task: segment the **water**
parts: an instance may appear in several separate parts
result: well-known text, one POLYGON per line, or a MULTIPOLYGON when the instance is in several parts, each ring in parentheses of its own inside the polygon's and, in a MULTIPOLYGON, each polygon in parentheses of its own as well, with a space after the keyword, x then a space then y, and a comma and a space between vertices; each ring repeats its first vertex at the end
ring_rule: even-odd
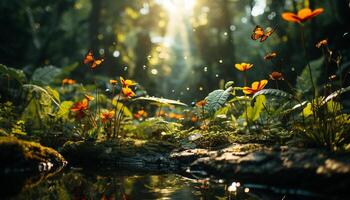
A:
POLYGON ((132 172, 103 172, 75 170, 66 170, 53 176, 23 177, 12 177, 10 182, 1 178, 1 194, 0 199, 16 199, 20 200, 25 199, 57 199, 88 200, 92 199, 105 200, 141 200, 145 199, 178 200, 225 200, 223 199, 238 200, 273 199, 320 199, 322 198, 301 191, 290 194, 286 191, 273 190, 267 186, 239 183, 241 182, 226 182, 222 180, 197 179, 189 178, 174 174, 156 174, 132 172))

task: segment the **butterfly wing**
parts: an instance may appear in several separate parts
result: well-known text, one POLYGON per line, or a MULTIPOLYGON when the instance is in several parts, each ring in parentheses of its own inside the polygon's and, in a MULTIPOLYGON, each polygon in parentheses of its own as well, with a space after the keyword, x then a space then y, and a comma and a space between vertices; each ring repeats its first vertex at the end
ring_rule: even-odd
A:
POLYGON ((251 34, 251 39, 253 40, 257 40, 263 36, 264 35, 264 31, 262 27, 258 25, 257 25, 253 31, 252 36, 251 34))
POLYGON ((272 29, 268 31, 261 36, 260 42, 261 42, 265 41, 268 37, 272 35, 276 29, 272 29))
POLYGON ((93 54, 91 50, 89 50, 89 51, 85 56, 83 62, 85 64, 90 64, 94 62, 94 58, 93 54))
POLYGON ((104 59, 98 59, 94 60, 90 67, 93 69, 94 69, 98 66, 103 63, 104 59))

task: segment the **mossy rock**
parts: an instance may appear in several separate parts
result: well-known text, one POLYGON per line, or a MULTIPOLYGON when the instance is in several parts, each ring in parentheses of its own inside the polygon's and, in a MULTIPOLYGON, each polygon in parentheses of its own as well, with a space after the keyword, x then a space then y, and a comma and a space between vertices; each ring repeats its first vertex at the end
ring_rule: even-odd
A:
POLYGON ((61 167, 65 165, 66 163, 65 159, 58 152, 51 148, 42 146, 38 143, 21 140, 14 137, 0 137, 0 173, 19 172, 31 172, 50 171, 61 167))
POLYGON ((170 154, 172 150, 179 147, 171 143, 165 141, 153 140, 143 140, 129 139, 125 139, 120 141, 89 141, 67 142, 63 147, 60 152, 70 163, 78 166, 89 167, 97 167, 102 165, 109 164, 110 165, 106 166, 111 168, 120 161, 124 161, 125 159, 129 159, 137 162, 146 159, 153 158, 160 155, 170 154))

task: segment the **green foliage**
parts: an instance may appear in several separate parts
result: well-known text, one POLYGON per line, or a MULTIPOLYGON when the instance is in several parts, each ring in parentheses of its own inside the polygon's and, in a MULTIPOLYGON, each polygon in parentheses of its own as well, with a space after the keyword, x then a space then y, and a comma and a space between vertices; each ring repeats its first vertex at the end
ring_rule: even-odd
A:
POLYGON ((252 100, 254 101, 256 97, 258 97, 260 95, 272 95, 278 97, 289 99, 293 99, 293 95, 281 90, 275 89, 265 89, 261 90, 257 92, 253 95, 252 100))
POLYGON ((246 112, 243 113, 242 117, 245 117, 246 114, 248 118, 248 120, 253 122, 259 119, 260 115, 263 110, 266 103, 266 97, 263 95, 259 95, 256 99, 256 101, 253 107, 252 106, 248 106, 246 112))
POLYGON ((11 79, 13 79, 17 80, 20 84, 24 84, 26 81, 26 77, 23 71, 18 69, 13 69, 15 68, 8 67, 2 64, 0 64, 0 75, 4 75, 11 79))
POLYGON ((230 87, 225 90, 216 90, 210 93, 209 94, 205 99, 207 100, 207 103, 204 108, 206 109, 204 110, 210 114, 213 114, 223 106, 224 106, 227 101, 228 97, 231 95, 231 91, 234 89, 231 87, 230 87))
POLYGON ((13 103, 8 101, 9 102, 1 103, 0 104, 0 128, 4 129, 8 132, 10 131, 13 126, 16 122, 17 114, 16 116, 16 111, 14 106, 13 103))
POLYGON ((48 87, 49 89, 49 91, 40 86, 31 84, 26 84, 22 86, 24 87, 23 88, 27 89, 31 92, 30 93, 36 92, 37 93, 41 93, 51 100, 54 103, 59 107, 59 103, 56 99, 60 100, 59 99, 59 95, 57 91, 53 90, 52 89, 48 87))
POLYGON ((63 119, 64 120, 68 120, 70 111, 70 109, 74 104, 74 102, 70 101, 64 101, 60 104, 58 112, 56 113, 56 117, 59 118, 63 119))
POLYGON ((326 97, 322 103, 323 104, 324 104, 333 99, 338 97, 342 94, 350 91, 350 86, 349 86, 345 88, 342 88, 334 92, 326 97))
POLYGON ((11 130, 11 134, 16 135, 27 135, 27 133, 25 131, 25 121, 21 120, 20 120, 18 121, 17 121, 14 125, 11 130))
POLYGON ((182 102, 169 99, 154 97, 139 97, 132 100, 135 102, 136 101, 143 101, 150 102, 159 106, 169 105, 186 106, 188 105, 183 103, 182 102))
POLYGON ((33 84, 42 85, 47 85, 51 83, 61 74, 62 70, 56 67, 49 65, 51 66, 40 67, 42 68, 37 68, 33 73, 31 80, 33 84))
MULTIPOLYGON (((309 71, 307 66, 305 66, 301 74, 297 77, 296 88, 299 93, 304 95, 309 94, 312 88, 312 83, 311 83, 309 71)), ((311 70, 313 78, 314 83, 313 83, 316 87, 318 82, 318 81, 320 78, 324 61, 324 59, 322 56, 321 58, 314 60, 310 62, 311 70)))

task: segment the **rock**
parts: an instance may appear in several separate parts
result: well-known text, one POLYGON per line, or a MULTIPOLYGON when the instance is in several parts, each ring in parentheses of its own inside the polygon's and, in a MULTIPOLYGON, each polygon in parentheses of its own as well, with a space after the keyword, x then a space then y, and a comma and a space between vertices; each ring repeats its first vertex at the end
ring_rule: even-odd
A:
POLYGON ((20 140, 14 137, 0 137, 0 173, 4 173, 6 174, 10 173, 25 172, 33 172, 35 173, 45 171, 50 171, 55 170, 62 167, 66 165, 67 163, 63 157, 59 153, 53 149, 43 146, 38 143, 20 140))

